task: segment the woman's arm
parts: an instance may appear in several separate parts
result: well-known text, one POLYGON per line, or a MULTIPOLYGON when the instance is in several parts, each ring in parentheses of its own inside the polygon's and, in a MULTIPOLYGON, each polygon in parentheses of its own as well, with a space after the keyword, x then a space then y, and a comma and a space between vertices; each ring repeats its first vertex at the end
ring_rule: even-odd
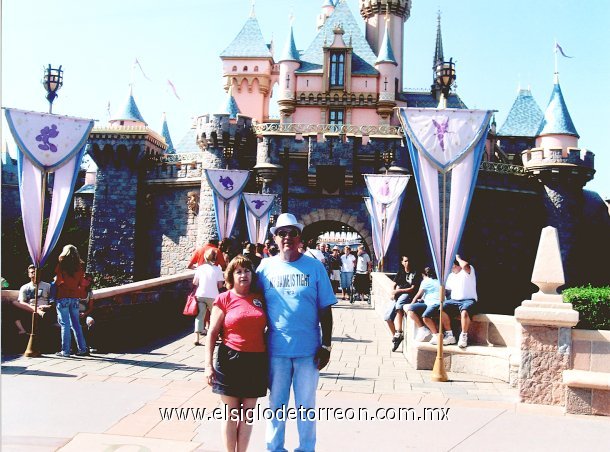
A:
POLYGON ((211 385, 214 380, 213 356, 216 340, 224 322, 225 314, 219 307, 213 305, 210 321, 210 326, 206 337, 205 360, 204 364, 205 368, 204 375, 208 384, 211 385))
POLYGON ((418 301, 421 297, 423 295, 424 291, 423 289, 420 289, 417 293, 413 298, 411 302, 412 303, 418 302, 418 301))

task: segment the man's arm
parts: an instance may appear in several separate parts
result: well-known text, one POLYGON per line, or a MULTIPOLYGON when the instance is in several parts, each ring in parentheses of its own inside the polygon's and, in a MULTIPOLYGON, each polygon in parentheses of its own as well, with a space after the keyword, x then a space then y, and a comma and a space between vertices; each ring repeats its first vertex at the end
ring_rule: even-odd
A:
POLYGON ((456 255, 456 259, 458 262, 461 268, 469 274, 471 273, 471 267, 469 263, 463 259, 462 259, 460 255, 456 255))
POLYGON ((332 331, 333 323, 332 310, 331 305, 327 307, 322 309, 319 312, 320 323, 322 332, 322 346, 318 351, 316 355, 316 359, 318 366, 319 371, 328 364, 330 357, 330 351, 322 347, 330 347, 332 339, 332 331))

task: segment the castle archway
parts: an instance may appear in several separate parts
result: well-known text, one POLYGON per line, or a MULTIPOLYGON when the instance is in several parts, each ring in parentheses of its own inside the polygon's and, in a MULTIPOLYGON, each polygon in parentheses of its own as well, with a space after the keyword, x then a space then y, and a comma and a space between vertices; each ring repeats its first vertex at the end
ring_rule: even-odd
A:
POLYGON ((337 209, 318 209, 304 215, 301 215, 299 221, 304 225, 303 234, 303 242, 316 237, 325 232, 335 230, 339 231, 344 226, 356 233, 360 236, 368 254, 373 257, 373 243, 371 234, 370 225, 366 225, 358 220, 355 216, 337 209))

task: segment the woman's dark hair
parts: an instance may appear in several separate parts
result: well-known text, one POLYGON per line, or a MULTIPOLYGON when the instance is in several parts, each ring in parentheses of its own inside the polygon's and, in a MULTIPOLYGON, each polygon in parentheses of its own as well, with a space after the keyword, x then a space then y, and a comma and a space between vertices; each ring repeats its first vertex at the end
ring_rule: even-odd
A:
POLYGON ((437 279, 437 276, 434 269, 430 267, 425 267, 423 274, 428 277, 433 279, 437 279))
POLYGON ((58 259, 59 263, 58 264, 60 270, 70 275, 74 275, 76 271, 83 267, 84 263, 81 259, 77 249, 74 245, 65 245, 58 259))
POLYGON ((256 274, 255 274, 252 261, 247 257, 240 254, 231 260, 227 266, 224 274, 226 287, 229 289, 233 288, 234 284, 234 278, 233 274, 237 267, 240 267, 248 269, 252 272, 252 282, 251 287, 255 284, 256 278, 256 274))

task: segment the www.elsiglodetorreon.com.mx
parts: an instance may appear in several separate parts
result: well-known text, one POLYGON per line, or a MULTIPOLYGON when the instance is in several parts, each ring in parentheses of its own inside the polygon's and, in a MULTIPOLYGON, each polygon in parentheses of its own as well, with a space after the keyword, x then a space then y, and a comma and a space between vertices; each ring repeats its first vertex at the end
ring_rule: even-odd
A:
POLYGON ((358 408, 322 407, 307 409, 301 406, 297 408, 284 406, 275 410, 258 405, 254 408, 245 410, 235 409, 229 409, 226 405, 212 409, 188 407, 176 408, 159 408, 161 419, 165 421, 177 420, 206 421, 221 420, 240 421, 248 423, 275 418, 279 420, 291 420, 300 419, 312 421, 392 421, 396 422, 413 421, 449 421, 450 407, 442 408, 417 408, 400 407, 396 408, 390 407, 370 408, 362 407, 358 408))

